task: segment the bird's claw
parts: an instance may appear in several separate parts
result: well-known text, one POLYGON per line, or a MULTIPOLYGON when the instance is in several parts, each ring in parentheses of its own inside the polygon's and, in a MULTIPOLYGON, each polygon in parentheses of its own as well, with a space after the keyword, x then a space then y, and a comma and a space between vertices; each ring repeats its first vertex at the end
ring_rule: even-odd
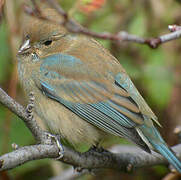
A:
POLYGON ((49 138, 54 139, 56 143, 58 148, 59 148, 59 157, 55 158, 58 160, 62 158, 64 154, 64 149, 60 141, 60 136, 51 134, 51 133, 46 132, 46 134, 49 138))

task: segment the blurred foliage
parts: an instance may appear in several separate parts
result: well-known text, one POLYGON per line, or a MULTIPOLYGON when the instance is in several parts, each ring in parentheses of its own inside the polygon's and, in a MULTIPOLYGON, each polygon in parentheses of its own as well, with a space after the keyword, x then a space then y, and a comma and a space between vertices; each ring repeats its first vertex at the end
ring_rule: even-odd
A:
POLYGON ((12 67, 11 66, 11 62, 12 64, 10 57, 11 59, 10 47, 9 49, 8 42, 8 35, 7 26, 5 22, 1 22, 0 33, 0 43, 1 41, 0 49, 0 83, 3 84, 1 83, 6 83, 6 81, 10 73, 12 67))
MULTIPOLYGON (((97 40, 102 44, 111 51, 111 52, 120 62, 126 70, 141 93, 158 117, 160 122, 163 126, 161 131, 167 142, 171 145, 177 143, 176 137, 173 133, 173 129, 178 125, 181 125, 181 114, 180 110, 181 106, 181 82, 180 78, 181 74, 181 66, 180 57, 181 47, 180 40, 176 40, 162 45, 157 49, 151 49, 146 46, 133 43, 123 42, 119 44, 106 40, 97 40)), ((97 32, 102 32, 106 31, 116 33, 123 30, 136 35, 146 37, 155 37, 169 32, 167 28, 169 24, 181 24, 181 0, 111 0, 58 0, 62 6, 70 15, 87 28, 97 32), (97 1, 99 4, 95 5, 97 1)), ((3 142, 8 142, 8 151, 12 151, 11 144, 15 143, 20 146, 32 144, 34 143, 33 137, 23 123, 23 122, 13 115, 11 117, 12 123, 9 124, 10 131, 7 138, 4 134, 3 128, 6 123, 7 114, 8 110, 0 105, 0 125, 3 129, 0 132, 0 153, 4 153, 3 142)), ((6 13, 5 11, 2 22, 1 20, 0 29, 0 84, 8 93, 8 87, 11 77, 14 63, 12 59, 13 56, 10 41, 12 37, 8 22, 5 17, 6 13)), ((154 179, 161 179, 168 173, 168 169, 162 166, 156 166, 156 167, 140 169, 133 173, 128 174, 110 171, 107 170, 99 173, 96 177, 88 175, 82 177, 79 179, 87 179, 91 180, 96 179, 131 179, 135 180, 145 179, 149 180, 154 179)), ((15 179, 47 179, 54 175, 53 171, 50 166, 50 160, 42 160, 28 163, 11 171, 7 172, 7 177, 15 179)), ((21 24, 19 17, 20 4, 24 0, 17 0, 13 2, 18 12, 14 12, 17 17, 17 24, 21 24)), ((106 148, 113 144, 120 143, 127 143, 127 141, 116 138, 104 143, 106 148)), ((16 98, 22 105, 26 103, 23 97, 22 91, 18 89, 16 98)), ((18 34, 21 31, 16 30, 18 34)))

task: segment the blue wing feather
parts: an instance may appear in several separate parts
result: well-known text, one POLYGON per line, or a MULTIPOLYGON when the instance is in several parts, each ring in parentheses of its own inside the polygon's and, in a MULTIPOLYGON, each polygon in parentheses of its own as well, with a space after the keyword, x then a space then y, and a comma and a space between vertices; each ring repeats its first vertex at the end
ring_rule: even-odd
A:
MULTIPOLYGON (((99 128, 112 134, 118 136, 127 138, 137 144, 145 150, 145 151, 150 152, 149 148, 148 147, 142 140, 138 134, 134 127, 137 125, 137 124, 124 115, 120 113, 113 108, 112 108, 108 102, 100 102, 92 104, 92 103, 85 104, 77 103, 73 103, 65 100, 58 96, 57 95, 55 90, 52 91, 52 87, 49 87, 47 83, 42 83, 41 81, 42 88, 44 92, 48 97, 53 99, 59 102, 66 107, 85 120, 99 128)), ((121 107, 119 107, 123 109, 125 108, 121 107)))

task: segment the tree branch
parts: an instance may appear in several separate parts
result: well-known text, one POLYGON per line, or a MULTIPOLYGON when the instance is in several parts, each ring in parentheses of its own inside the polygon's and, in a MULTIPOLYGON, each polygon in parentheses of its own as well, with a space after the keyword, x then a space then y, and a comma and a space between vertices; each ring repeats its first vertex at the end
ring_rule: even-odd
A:
MULTIPOLYGON (((83 153, 77 152, 69 148, 65 147, 65 152, 63 157, 60 161, 64 162, 71 165, 88 169, 100 169, 105 168, 116 169, 122 171, 128 171, 133 170, 137 168, 146 167, 161 164, 168 164, 166 160, 162 156, 157 153, 153 152, 153 155, 149 154, 142 150, 137 147, 131 146, 117 146, 112 149, 114 153, 108 152, 109 151, 101 152, 90 151, 83 153)), ((1 156, 0 159, 0 171, 12 169, 29 161, 47 158, 57 158, 59 150, 56 145, 46 145, 40 144, 36 145, 21 147, 14 151, 1 156)), ((181 145, 176 145, 173 149, 180 157, 181 153, 181 145)))

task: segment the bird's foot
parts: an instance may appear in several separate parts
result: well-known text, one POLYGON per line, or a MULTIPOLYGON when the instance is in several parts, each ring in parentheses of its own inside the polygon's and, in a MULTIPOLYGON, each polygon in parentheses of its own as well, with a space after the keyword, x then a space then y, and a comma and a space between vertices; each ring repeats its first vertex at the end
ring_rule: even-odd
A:
POLYGON ((60 141, 60 136, 58 135, 56 135, 46 132, 47 137, 51 139, 52 141, 52 139, 56 142, 57 146, 59 149, 59 157, 55 158, 58 160, 62 158, 64 154, 64 150, 63 146, 60 141))

